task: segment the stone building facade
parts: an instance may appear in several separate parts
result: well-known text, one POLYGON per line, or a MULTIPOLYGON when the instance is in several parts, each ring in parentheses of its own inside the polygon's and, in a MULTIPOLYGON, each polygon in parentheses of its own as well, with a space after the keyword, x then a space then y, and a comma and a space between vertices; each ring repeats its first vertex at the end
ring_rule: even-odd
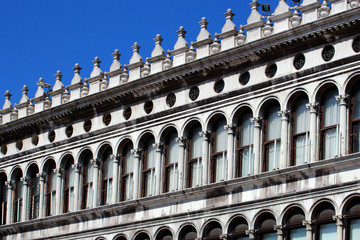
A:
POLYGON ((120 53, 115 50, 109 72, 102 72, 99 58, 94 59, 94 68, 89 79, 83 80, 80 74, 81 67, 76 63, 70 87, 63 85, 61 71, 57 72, 53 88, 40 78, 35 98, 30 99, 27 94, 28 89, 25 85, 20 103, 12 105, 8 91, 1 113, 0 136, 1 143, 0 174, 0 236, 4 239, 74 239, 139 240, 152 239, 324 240, 359 240, 360 226, 360 16, 359 0, 332 0, 321 2, 314 0, 303 0, 297 8, 290 8, 285 1, 280 0, 273 15, 264 20, 258 11, 259 4, 255 0, 250 3, 251 12, 246 25, 238 27, 232 22, 234 14, 229 8, 221 33, 212 38, 208 31, 206 17, 200 21, 200 32, 195 42, 187 43, 183 26, 177 31, 178 39, 173 49, 166 54, 161 45, 161 36, 157 35, 151 57, 143 61, 136 42, 133 47, 133 55, 128 65, 122 66, 119 61, 120 53))

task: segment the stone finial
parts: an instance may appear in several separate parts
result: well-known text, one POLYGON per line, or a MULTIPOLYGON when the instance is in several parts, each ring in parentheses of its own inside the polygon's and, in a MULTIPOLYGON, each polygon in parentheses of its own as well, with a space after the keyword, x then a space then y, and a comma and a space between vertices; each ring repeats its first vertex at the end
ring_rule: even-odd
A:
POLYGON ((62 103, 64 103, 68 102, 70 98, 70 94, 68 90, 66 89, 65 89, 63 94, 62 95, 62 103))
POLYGON ((94 63, 94 67, 90 75, 90 79, 91 78, 99 76, 102 76, 103 74, 102 70, 100 68, 100 64, 101 62, 99 58, 97 57, 96 56, 92 62, 94 63))
POLYGON ((197 37, 197 42, 209 39, 211 38, 211 34, 208 32, 207 27, 208 23, 205 17, 203 17, 199 23, 201 27, 200 28, 200 32, 197 37))
POLYGON ((12 109, 12 105, 10 101, 10 99, 12 95, 8 89, 4 95, 5 97, 5 102, 3 106, 2 110, 11 109, 12 109))
POLYGON ((297 27, 301 24, 301 20, 302 18, 297 8, 295 8, 294 12, 292 16, 291 18, 290 16, 290 22, 292 27, 297 27))
POLYGON ((139 63, 137 62, 142 62, 142 58, 139 54, 139 51, 141 47, 139 46, 137 42, 136 41, 132 47, 133 51, 133 54, 130 60, 130 64, 139 63))
POLYGON ((221 47, 220 40, 218 38, 217 33, 215 33, 215 37, 213 42, 210 46, 211 50, 213 54, 220 52, 221 47))
POLYGON ((174 46, 174 50, 177 50, 182 48, 186 48, 188 47, 188 43, 186 42, 185 37, 186 31, 185 31, 183 26, 180 26, 179 30, 176 31, 178 35, 178 39, 174 46))
POLYGON ((112 65, 110 67, 110 71, 114 71, 117 70, 122 69, 122 66, 119 61, 121 54, 120 54, 118 49, 115 49, 114 53, 112 53, 113 59, 112 65))
POLYGON ((326 0, 323 0, 323 2, 320 7, 319 10, 319 14, 321 18, 324 18, 329 16, 330 12, 331 9, 330 9, 329 5, 326 0))
POLYGON ((142 69, 142 73, 143 77, 145 77, 149 75, 150 73, 150 65, 148 61, 148 58, 147 58, 145 63, 142 69))
POLYGON ((25 103, 29 103, 30 101, 30 100, 27 94, 29 90, 30 89, 26 86, 28 85, 24 85, 22 89, 21 88, 22 94, 22 96, 20 100, 20 104, 25 103))
POLYGON ((243 25, 240 25, 240 29, 236 37, 237 45, 239 46, 244 44, 246 40, 246 36, 243 30, 243 25))
POLYGON ((229 8, 226 13, 223 14, 226 16, 226 21, 222 29, 221 33, 225 33, 231 31, 236 30, 236 26, 233 22, 232 19, 233 21, 233 16, 235 15, 230 8, 229 8))
POLYGON ((285 0, 279 0, 278 6, 277 7, 274 12, 275 17, 276 16, 282 14, 286 13, 285 14, 290 12, 290 8, 288 4, 287 4, 285 0))
POLYGON ((74 76, 71 82, 71 85, 79 84, 80 82, 80 84, 84 82, 83 81, 80 75, 80 71, 82 68, 78 65, 80 64, 76 63, 73 69, 74 71, 74 76))
POLYGON ((251 6, 251 13, 247 20, 247 23, 250 24, 255 23, 259 21, 262 21, 262 17, 260 13, 258 11, 258 7, 261 5, 256 1, 258 0, 253 0, 252 3, 248 4, 251 6))
POLYGON ((43 78, 39 78, 39 81, 37 81, 38 88, 36 94, 35 93, 35 98, 44 97, 45 97, 46 93, 45 94, 44 86, 45 88, 48 87, 49 89, 50 85, 46 83, 45 82, 43 78))
POLYGON ((194 60, 195 60, 196 56, 196 54, 193 44, 195 43, 191 42, 189 50, 187 54, 187 61, 190 62, 194 60))
POLYGON ((172 64, 172 62, 171 57, 169 53, 167 53, 167 55, 163 62, 164 71, 165 70, 167 70, 171 68, 172 64))
POLYGON ((54 91, 64 90, 64 88, 65 88, 63 83, 62 82, 62 76, 64 75, 62 75, 60 70, 59 69, 55 75, 54 75, 56 79, 54 86, 52 90, 52 91, 56 92, 54 91))
POLYGON ((267 18, 267 21, 265 25, 262 29, 264 36, 266 37, 271 35, 273 30, 273 27, 271 23, 269 18, 267 18))
POLYGON ((154 37, 155 45, 155 46, 151 54, 151 57, 162 56, 160 55, 165 55, 165 51, 164 50, 161 46, 161 44, 163 40, 164 39, 162 39, 160 34, 157 34, 155 38, 154 37))

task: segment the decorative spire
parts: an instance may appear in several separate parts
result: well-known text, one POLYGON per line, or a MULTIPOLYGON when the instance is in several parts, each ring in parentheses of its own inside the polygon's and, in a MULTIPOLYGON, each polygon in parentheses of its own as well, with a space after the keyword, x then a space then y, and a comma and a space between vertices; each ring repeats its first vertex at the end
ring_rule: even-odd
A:
POLYGON ((12 109, 12 105, 10 101, 10 99, 12 95, 10 92, 10 91, 7 90, 5 94, 4 93, 5 98, 5 102, 2 109, 4 110, 8 109, 12 109))
POLYGON ((100 68, 100 64, 101 62, 99 58, 97 57, 96 56, 92 62, 94 63, 94 67, 90 75, 90 79, 91 78, 99 76, 102 76, 103 74, 102 70, 100 68))
POLYGON ((262 21, 262 17, 260 13, 258 11, 258 7, 261 5, 256 1, 258 0, 253 0, 252 3, 248 4, 251 6, 251 13, 247 20, 247 23, 250 24, 255 23, 261 21, 262 21))
POLYGON ((110 71, 114 71, 120 69, 122 69, 122 66, 119 61, 121 54, 120 54, 118 49, 115 49, 114 53, 112 53, 113 58, 113 62, 111 66, 110 67, 110 71))
POLYGON ((210 39, 211 38, 211 34, 208 32, 207 27, 208 23, 205 17, 203 17, 199 23, 200 25, 200 32, 197 37, 197 42, 207 39, 210 39))
POLYGON ((62 82, 62 76, 64 75, 62 75, 60 70, 59 69, 55 75, 54 75, 56 79, 56 81, 53 88, 53 91, 63 90, 65 88, 63 83, 62 82))
POLYGON ((133 51, 133 54, 130 60, 130 64, 141 62, 142 62, 142 58, 139 54, 140 47, 136 41, 132 47, 133 51))
POLYGON ((22 89, 21 88, 22 94, 22 98, 20 100, 20 104, 23 103, 29 103, 30 101, 30 100, 27 94, 29 90, 27 86, 28 85, 24 85, 22 89))
POLYGON ((165 52, 163 48, 162 49, 161 44, 163 40, 164 39, 162 39, 160 34, 158 34, 157 34, 155 39, 154 37, 155 45, 155 46, 151 54, 151 57, 160 56, 165 54, 165 52))
POLYGON ((37 81, 38 88, 36 94, 35 93, 35 98, 41 97, 45 97, 46 94, 44 88, 50 88, 50 85, 46 83, 45 82, 43 78, 39 78, 39 81, 37 81))
POLYGON ((236 30, 236 26, 233 22, 232 19, 233 21, 233 16, 235 15, 230 8, 229 8, 226 13, 223 14, 226 16, 226 21, 222 29, 221 33, 230 32, 228 31, 236 30))
POLYGON ((79 84, 83 83, 82 79, 80 75, 80 71, 82 68, 78 65, 80 64, 76 63, 74 69, 73 67, 74 72, 74 76, 71 82, 71 85, 77 84, 81 83, 79 84))
POLYGON ((185 37, 186 31, 185 31, 183 26, 180 26, 179 30, 176 31, 178 35, 178 39, 176 43, 175 42, 174 50, 180 49, 183 48, 188 47, 188 43, 186 42, 185 37))
POLYGON ((282 14, 290 13, 290 9, 289 5, 284 1, 286 0, 279 0, 279 3, 277 7, 274 12, 275 17, 276 16, 282 14))

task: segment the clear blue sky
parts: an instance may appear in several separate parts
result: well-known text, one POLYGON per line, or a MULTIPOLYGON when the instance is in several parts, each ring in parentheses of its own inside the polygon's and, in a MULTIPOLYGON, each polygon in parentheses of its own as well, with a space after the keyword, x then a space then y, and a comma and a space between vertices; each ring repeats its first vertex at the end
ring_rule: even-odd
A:
MULTIPOLYGON (((186 37, 187 42, 195 41, 200 29, 199 21, 205 16, 209 22, 208 29, 212 36, 216 32, 220 32, 225 20, 224 14, 229 7, 235 12, 234 22, 237 26, 241 24, 245 25, 250 12, 249 0, 206 0, 192 1, 186 0, 178 1, 150 0, 146 1, 112 0, 65 0, 61 1, 49 0, 13 0, 9 1, 1 0, 0 19, 0 27, 1 31, 0 40, 0 70, 1 74, 0 103, 1 109, 5 99, 2 95, 8 90, 14 95, 11 99, 12 104, 18 103, 21 97, 21 88, 25 83, 30 88, 29 97, 33 99, 37 88, 36 83, 41 76, 47 83, 54 84, 56 71, 61 69, 63 76, 63 81, 65 86, 69 85, 73 75, 72 67, 78 62, 83 69, 81 73, 82 78, 88 78, 93 67, 92 59, 97 55, 102 62, 101 67, 102 71, 108 71, 112 61, 112 54, 115 49, 119 49, 121 56, 120 60, 121 64, 128 64, 132 53, 131 47, 135 41, 141 46, 140 53, 144 60, 149 57, 154 46, 153 38, 159 33, 163 39, 163 48, 172 50, 177 39, 176 31, 182 25, 187 32, 186 37)), ((269 3, 274 11, 279 0, 258 0, 260 4, 269 3)), ((288 5, 292 5, 291 1, 287 0, 288 5)))

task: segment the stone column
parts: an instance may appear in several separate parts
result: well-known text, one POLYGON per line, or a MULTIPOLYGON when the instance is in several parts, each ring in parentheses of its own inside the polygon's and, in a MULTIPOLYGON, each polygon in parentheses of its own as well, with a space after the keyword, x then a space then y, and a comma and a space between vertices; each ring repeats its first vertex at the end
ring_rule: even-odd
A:
POLYGON ((175 140, 179 143, 179 147, 178 164, 179 177, 178 184, 178 190, 182 190, 184 187, 185 177, 184 168, 185 164, 184 164, 186 160, 184 156, 185 156, 186 138, 182 137, 175 138, 177 139, 175 140))
POLYGON ((336 220, 337 232, 337 240, 343 240, 343 216, 341 215, 336 215, 338 216, 333 216, 333 219, 336 220))
POLYGON ((254 175, 259 173, 261 172, 260 153, 260 142, 261 126, 261 122, 262 118, 258 117, 255 117, 251 119, 254 125, 254 138, 253 136, 254 142, 254 162, 253 167, 254 165, 254 175))
POLYGON ((113 174, 113 183, 112 196, 111 203, 116 203, 118 200, 118 192, 119 186, 118 188, 119 180, 119 157, 114 155, 111 155, 111 157, 114 162, 113 167, 114 165, 113 174))
POLYGON ((135 154, 134 155, 134 171, 133 169, 134 175, 134 180, 133 199, 135 199, 139 198, 139 185, 140 173, 139 175, 140 154, 141 150, 137 148, 132 150, 131 149, 131 153, 135 154))
POLYGON ((348 94, 344 94, 336 96, 336 98, 340 103, 340 130, 339 137, 338 141, 340 141, 340 148, 339 155, 342 156, 346 154, 347 154, 346 140, 347 140, 346 128, 347 124, 347 100, 349 96, 348 94))
POLYGON ((6 184, 8 188, 7 193, 7 205, 6 220, 6 224, 8 224, 12 223, 12 217, 13 201, 12 203, 13 195, 13 191, 14 189, 13 182, 9 181, 4 184, 6 184))
POLYGON ((100 161, 97 159, 92 159, 91 162, 93 165, 93 185, 94 189, 93 202, 92 207, 94 207, 98 206, 99 202, 98 200, 99 198, 99 177, 100 161))
POLYGON ((72 168, 74 168, 74 202, 74 211, 77 211, 79 209, 80 201, 79 202, 80 198, 79 196, 80 190, 80 167, 82 167, 78 164, 74 164, 73 163, 72 168))
POLYGON ((21 217, 21 221, 25 221, 28 220, 28 213, 27 215, 28 209, 28 204, 29 200, 28 198, 29 194, 29 190, 30 178, 28 177, 24 177, 20 179, 23 183, 23 197, 22 195, 23 200, 22 201, 23 203, 21 217))
POLYGON ((318 103, 309 103, 305 105, 307 106, 306 107, 310 109, 310 162, 314 162, 317 161, 318 158, 316 153, 317 145, 316 137, 317 135, 316 129, 317 121, 318 103))
POLYGON ((312 224, 311 220, 305 220, 304 219, 303 224, 306 228, 306 240, 312 240, 312 224))
POLYGON ((288 118, 290 111, 286 110, 285 110, 277 112, 280 117, 281 115, 281 138, 280 157, 280 169, 287 168, 285 167, 290 166, 290 164, 287 151, 288 149, 288 118))
POLYGON ((228 180, 229 180, 234 178, 235 172, 235 167, 234 150, 234 143, 235 125, 230 124, 223 127, 228 131, 228 140, 227 145, 228 143, 227 150, 227 178, 224 178, 228 180))
POLYGON ((59 215, 61 212, 61 200, 62 190, 61 186, 62 180, 62 170, 59 168, 55 169, 54 168, 54 173, 56 173, 57 180, 56 181, 56 215, 59 215))
POLYGON ((154 143, 153 146, 154 147, 156 151, 155 160, 155 172, 154 170, 155 178, 155 193, 156 195, 160 194, 161 190, 161 166, 162 148, 162 144, 160 143, 154 143))
POLYGON ((203 175, 202 184, 205 185, 209 183, 208 177, 210 173, 209 162, 208 156, 209 148, 209 140, 210 132, 208 131, 204 131, 200 132, 200 134, 201 137, 203 137, 202 158, 203 171, 202 169, 203 175))
POLYGON ((275 227, 274 225, 274 230, 278 231, 277 232, 278 238, 278 240, 283 240, 283 233, 282 226, 280 225, 276 225, 275 227))
POLYGON ((44 216, 44 200, 45 188, 44 190, 45 182, 45 175, 42 173, 37 173, 37 175, 35 176, 39 177, 40 192, 39 195, 39 218, 45 217, 44 216))
POLYGON ((255 240, 255 230, 246 230, 246 234, 249 236, 249 240, 255 240))

